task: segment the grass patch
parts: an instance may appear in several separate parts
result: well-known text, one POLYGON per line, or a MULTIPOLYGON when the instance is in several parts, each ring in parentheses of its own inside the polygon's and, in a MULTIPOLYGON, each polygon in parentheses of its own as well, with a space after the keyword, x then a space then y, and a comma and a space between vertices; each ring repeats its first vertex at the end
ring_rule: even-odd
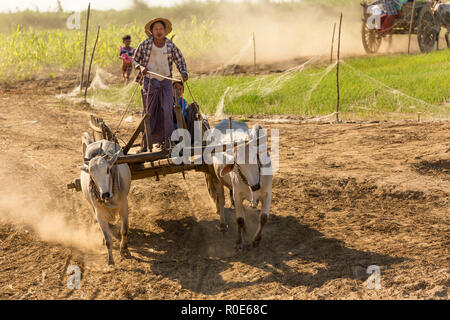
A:
MULTIPOLYGON (((354 112, 363 114, 370 112, 435 113, 443 110, 449 112, 442 105, 450 99, 450 57, 448 49, 443 51, 407 56, 403 55, 378 57, 365 57, 350 59, 342 64, 340 69, 341 107, 342 112, 354 112)), ((329 67, 310 67, 301 72, 257 77, 249 76, 207 78, 195 80, 191 86, 194 95, 206 112, 215 113, 218 104, 227 87, 231 88, 224 100, 225 104, 224 112, 228 114, 269 114, 322 115, 332 113, 336 105, 336 69, 329 67)))
MULTIPOLYGON (((353 58, 343 62, 340 69, 341 103, 341 112, 361 117, 372 117, 386 113, 413 114, 419 113, 449 117, 449 107, 444 104, 450 100, 450 57, 448 49, 443 51, 408 56, 404 55, 353 58)), ((256 76, 250 75, 207 77, 189 80, 189 85, 196 100, 205 114, 215 114, 222 98, 224 100, 224 114, 243 115, 261 114, 266 115, 279 115, 286 114, 306 116, 326 115, 335 111, 336 103, 336 68, 332 66, 309 66, 302 70, 273 75, 256 76)), ((123 107, 127 104, 136 84, 131 83, 126 86, 116 87, 105 90, 96 90, 89 93, 91 98, 115 104, 118 107, 123 107)), ((132 102, 132 110, 142 110, 139 88, 132 102)), ((186 89, 185 97, 188 101, 193 102, 186 89)))

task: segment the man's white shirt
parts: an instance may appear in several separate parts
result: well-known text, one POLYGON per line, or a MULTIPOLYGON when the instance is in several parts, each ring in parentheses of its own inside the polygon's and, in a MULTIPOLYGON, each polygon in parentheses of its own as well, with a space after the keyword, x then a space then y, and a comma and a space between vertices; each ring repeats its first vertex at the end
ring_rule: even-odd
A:
MULTIPOLYGON (((168 52, 166 43, 161 49, 154 44, 153 44, 149 61, 147 67, 149 71, 157 73, 164 76, 169 77, 170 75, 170 70, 168 62, 168 52)), ((164 79, 164 78, 150 74, 150 78, 155 78, 160 81, 164 79)))

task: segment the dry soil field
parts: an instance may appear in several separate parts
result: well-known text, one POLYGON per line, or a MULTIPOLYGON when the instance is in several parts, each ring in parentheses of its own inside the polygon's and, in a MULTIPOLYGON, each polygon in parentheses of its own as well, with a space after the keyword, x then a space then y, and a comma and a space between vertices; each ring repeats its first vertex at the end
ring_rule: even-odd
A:
MULTIPOLYGON (((247 252, 236 252, 234 248, 235 229, 233 209, 226 211, 231 226, 225 237, 215 229, 218 219, 201 173, 188 172, 184 181, 181 174, 133 182, 129 197, 130 213, 129 259, 120 259, 115 237, 115 267, 106 267, 106 250, 102 247, 100 231, 82 194, 66 190, 66 184, 78 176, 82 159, 80 133, 87 130, 90 113, 102 117, 113 127, 120 119, 120 113, 85 109, 78 106, 64 104, 54 96, 73 87, 69 80, 56 79, 51 81, 23 82, 0 90, 0 299, 345 299, 406 299, 417 298, 448 299, 450 269, 449 264, 450 122, 407 122, 351 123, 336 125, 263 123, 263 127, 280 129, 280 169, 274 178, 272 214, 266 226, 260 246, 247 252), (368 289, 366 267, 377 264, 381 270, 381 290, 368 289), (78 265, 82 272, 81 289, 67 289, 67 267, 78 265)), ((246 213, 252 231, 256 227, 257 211, 247 208, 246 213)), ((126 124, 121 133, 125 141, 136 125, 136 121, 126 124)))

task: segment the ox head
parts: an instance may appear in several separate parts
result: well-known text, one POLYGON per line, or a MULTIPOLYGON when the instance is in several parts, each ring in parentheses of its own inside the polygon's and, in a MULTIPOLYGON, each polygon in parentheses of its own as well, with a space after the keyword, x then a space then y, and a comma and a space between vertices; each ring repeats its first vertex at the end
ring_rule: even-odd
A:
POLYGON ((85 161, 85 164, 80 169, 89 174, 94 183, 98 190, 100 199, 106 203, 110 203, 113 199, 113 176, 112 171, 115 164, 120 154, 120 150, 111 156, 107 154, 102 155, 98 155, 88 161, 85 161))
POLYGON ((234 163, 228 164, 222 168, 220 175, 222 177, 233 171, 237 173, 240 179, 251 188, 252 191, 258 191, 261 187, 261 163, 258 154, 259 137, 263 135, 262 131, 262 127, 258 125, 254 125, 250 133, 250 139, 248 143, 236 147, 234 155, 234 163))

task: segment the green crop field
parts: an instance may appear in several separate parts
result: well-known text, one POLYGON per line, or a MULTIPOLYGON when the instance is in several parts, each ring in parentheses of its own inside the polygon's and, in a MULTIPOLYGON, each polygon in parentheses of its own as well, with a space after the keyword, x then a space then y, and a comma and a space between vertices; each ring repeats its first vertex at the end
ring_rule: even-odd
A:
MULTIPOLYGON (((262 15, 280 16, 280 20, 287 15, 293 15, 297 12, 303 12, 306 6, 318 6, 329 3, 331 9, 336 3, 357 5, 357 2, 348 0, 334 1, 312 1, 285 3, 272 3, 262 0, 256 3, 248 2, 239 3, 227 1, 215 2, 204 2, 188 1, 172 7, 149 7, 144 3, 136 0, 130 9, 119 11, 112 10, 104 11, 95 10, 95 3, 91 9, 87 52, 90 53, 93 47, 97 26, 101 26, 100 36, 94 64, 103 68, 115 65, 118 60, 118 50, 123 35, 128 34, 132 35, 132 45, 136 46, 145 37, 144 26, 150 17, 159 16, 169 17, 172 21, 174 28, 169 37, 176 35, 175 41, 189 61, 196 61, 200 58, 214 61, 218 52, 228 50, 224 36, 234 32, 233 24, 240 21, 235 12, 246 12, 247 17, 262 15)), ((38 12, 29 10, 11 13, 0 13, 0 46, 5 53, 0 58, 0 81, 29 78, 44 72, 51 74, 58 70, 80 69, 83 54, 85 25, 87 10, 80 13, 81 29, 71 30, 67 28, 66 23, 72 12, 64 12, 61 6, 56 12, 38 12)))
MULTIPOLYGON (((450 96, 450 54, 448 49, 428 54, 380 56, 371 56, 348 59, 341 64, 341 111, 343 115, 372 118, 400 114, 414 117, 418 111, 431 117, 448 117, 450 96)), ((90 33, 87 50, 89 58, 93 46, 97 25, 102 25, 94 62, 95 67, 106 68, 119 67, 118 50, 123 34, 130 34, 134 40, 133 45, 144 35, 144 25, 150 15, 168 16, 175 22, 172 34, 176 34, 176 42, 189 61, 201 61, 208 55, 214 54, 226 35, 219 18, 229 10, 249 11, 256 14, 261 11, 280 14, 290 13, 310 5, 341 6, 359 6, 359 1, 342 0, 328 1, 324 0, 277 4, 264 1, 258 3, 206 2, 188 2, 172 7, 148 7, 140 1, 135 1, 134 7, 121 11, 91 11, 90 33)), ((313 62, 284 73, 254 76, 250 75, 203 77, 190 79, 189 84, 202 112, 209 114, 219 113, 244 115, 259 114, 288 114, 306 116, 328 115, 335 111, 336 99, 336 68, 313 62)), ((29 11, 6 14, 0 14, 0 45, 5 53, 0 58, 0 81, 14 81, 18 79, 31 78, 38 74, 51 76, 58 72, 80 70, 84 41, 84 29, 70 30, 64 27, 65 21, 70 14, 61 10, 57 12, 42 13, 29 11)), ((110 103, 111 108, 124 108, 132 92, 134 84, 109 87, 105 90, 89 90, 89 101, 110 103)), ((136 94, 131 105, 133 110, 141 110, 140 94, 136 94)), ((186 99, 191 102, 192 98, 186 93, 186 99)), ((87 17, 83 11, 82 21, 87 17)))
MULTIPOLYGON (((6 53, 0 59, 0 78, 4 81, 29 78, 39 73, 46 72, 50 74, 56 70, 74 70, 80 67, 83 55, 84 39, 84 32, 77 30, 56 29, 52 30, 35 30, 31 27, 25 30, 18 27, 13 31, 0 38, 0 46, 6 53)), ((179 23, 175 29, 178 34, 176 43, 183 48, 183 53, 193 59, 201 55, 208 49, 213 48, 220 39, 220 35, 213 30, 211 21, 198 21, 196 17, 192 17, 189 21, 185 20, 179 23), (196 39, 195 46, 192 39, 196 39)), ((144 33, 144 26, 135 22, 122 26, 108 25, 100 31, 99 39, 95 54, 95 65, 105 68, 119 63, 118 51, 122 36, 129 33, 133 39, 140 39, 144 33)), ((91 40, 87 48, 89 56, 95 42, 91 40)), ((95 38, 95 30, 91 30, 91 37, 95 38)))
MULTIPOLYGON (((420 111, 424 116, 437 117, 448 117, 450 109, 450 55, 448 50, 426 54, 352 58, 342 62, 340 70, 341 113, 360 118, 382 118, 387 114, 402 114, 413 117, 420 111)), ((241 115, 261 114, 274 115, 288 114, 306 116, 326 115, 334 112, 336 104, 336 69, 334 65, 326 66, 318 66, 312 64, 280 74, 259 76, 250 75, 205 77, 190 80, 189 84, 193 95, 201 107, 202 111, 207 114, 215 114, 219 106, 223 105, 223 113, 241 115)), ((94 90, 89 93, 90 98, 99 101, 110 102, 112 107, 124 108, 133 91, 135 84, 131 83, 126 86, 111 87, 105 90, 94 90)), ((141 98, 138 93, 134 98, 131 106, 132 110, 141 110, 141 98)), ((185 98, 191 103, 191 98, 186 89, 185 98)))

